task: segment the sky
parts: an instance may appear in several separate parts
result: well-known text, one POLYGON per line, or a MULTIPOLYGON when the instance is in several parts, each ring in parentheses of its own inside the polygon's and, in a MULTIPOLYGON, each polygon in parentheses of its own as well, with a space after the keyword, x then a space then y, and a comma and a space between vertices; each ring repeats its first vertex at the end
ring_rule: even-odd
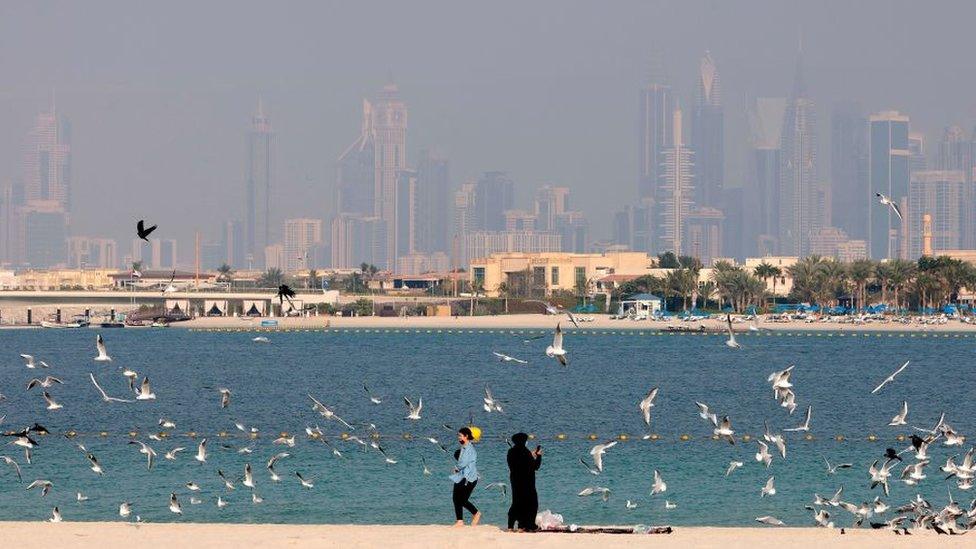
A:
POLYGON ((216 240, 221 220, 242 217, 245 155, 244 136, 259 96, 263 97, 277 135, 277 218, 331 216, 336 158, 359 134, 361 99, 374 94, 392 74, 409 109, 408 148, 412 162, 423 148, 435 148, 447 155, 454 185, 492 169, 510 172, 524 208, 537 187, 547 183, 571 187, 571 205, 588 214, 594 239, 609 237, 611 213, 636 199, 638 94, 655 56, 661 59, 682 106, 693 106, 699 57, 709 49, 721 75, 726 117, 726 185, 747 184, 749 140, 747 109, 756 96, 786 96, 791 89, 798 45, 802 41, 806 81, 820 121, 820 179, 828 178, 829 107, 837 101, 858 100, 867 112, 897 109, 912 117, 912 130, 926 133, 931 148, 945 125, 959 124, 969 135, 976 120, 976 60, 970 35, 976 4, 968 0, 927 2, 653 1, 486 1, 347 2, 172 1, 168 2, 5 2, 0 5, 0 178, 11 181, 21 173, 21 146, 35 115, 56 100, 58 111, 70 117, 73 128, 73 234, 119 238, 124 255, 137 218, 159 223, 161 236, 180 238, 186 257, 195 231, 216 240))

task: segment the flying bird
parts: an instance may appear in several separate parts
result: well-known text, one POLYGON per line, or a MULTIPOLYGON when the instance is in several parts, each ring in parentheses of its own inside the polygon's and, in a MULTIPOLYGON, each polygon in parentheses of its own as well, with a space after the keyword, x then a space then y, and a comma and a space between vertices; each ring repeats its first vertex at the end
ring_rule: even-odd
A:
POLYGON ((96 361, 103 362, 107 362, 113 359, 108 355, 104 341, 101 335, 99 333, 96 337, 96 346, 98 354, 94 359, 96 361))
POLYGON ((900 221, 902 221, 903 217, 899 207, 894 201, 884 194, 879 192, 875 192, 876 196, 881 204, 889 206, 892 211, 896 214, 900 221))
POLYGON ((423 403, 422 398, 419 398, 417 404, 415 405, 406 397, 402 397, 406 405, 408 410, 408 414, 404 419, 413 420, 421 420, 421 412, 423 407, 423 403))
POLYGON ((784 431, 793 432, 799 432, 801 431, 808 432, 810 427, 810 423, 812 410, 812 406, 808 406, 803 423, 797 427, 793 428, 784 429, 784 431))
POLYGON ((653 482, 652 486, 651 495, 653 495, 665 492, 667 489, 667 484, 663 480, 658 470, 654 470, 653 482))
POLYGON ((589 452, 592 458, 597 472, 603 472, 603 456, 608 449, 617 445, 617 441, 610 441, 606 443, 594 445, 589 452))
POLYGON ((568 362, 566 356, 566 352, 563 346, 563 334, 558 323, 553 337, 553 341, 551 345, 546 348, 546 355, 551 358, 556 358, 562 366, 566 366, 568 362))
POLYGON ((363 388, 369 399, 371 403, 379 405, 383 402, 380 396, 375 395, 369 390, 368 386, 364 383, 363 388))
POLYGON ((100 393, 101 397, 104 402, 133 402, 132 400, 124 399, 117 398, 108 396, 105 392, 100 386, 97 382, 93 374, 94 373, 90 373, 90 378, 94 386, 98 391, 100 393))
POLYGON ((527 364, 528 361, 520 359, 501 353, 492 351, 492 354, 499 358, 500 361, 505 362, 513 362, 521 364, 527 364))
POLYGON ((842 463, 833 465, 828 461, 826 457, 822 456, 822 458, 826 465, 827 474, 831 475, 835 474, 840 469, 847 469, 853 467, 853 463, 842 463))
POLYGON ((654 407, 654 401, 658 392, 658 387, 653 387, 647 394, 644 399, 641 400, 638 406, 641 412, 644 423, 648 426, 650 425, 650 412, 652 407, 654 407))
POLYGON ((726 322, 727 330, 729 338, 725 343, 728 347, 737 349, 742 347, 736 340, 732 327, 731 317, 730 314, 727 314, 726 322))
POLYGON ((909 365, 910 361, 906 361, 903 365, 890 375, 875 388, 871 392, 871 394, 875 394, 882 389, 885 385, 894 380, 896 376, 900 373, 909 365))
MULTIPOLYGON (((327 419, 333 420, 343 424, 343 425, 352 430, 354 428, 348 423, 340 417, 336 415, 333 411, 317 400, 309 394, 306 395, 314 402, 312 409, 327 419)), ((418 415, 416 419, 419 419, 419 409, 417 410, 418 415)), ((422 401, 421 406, 422 408, 422 401)))
POLYGON ((48 366, 44 361, 35 362, 35 359, 33 355, 25 354, 20 354, 20 357, 25 360, 25 366, 29 369, 34 369, 39 366, 43 368, 47 368, 48 366))
POLYGON ((156 396, 154 392, 152 392, 150 384, 148 377, 144 377, 139 389, 139 390, 136 394, 136 400, 155 400, 156 396))
POLYGON ((35 387, 39 386, 43 388, 49 388, 56 384, 63 384, 63 381, 61 379, 51 376, 47 376, 43 379, 33 378, 28 382, 27 387, 28 391, 35 387))
POLYGON ((908 406, 907 401, 903 401, 903 405, 900 412, 895 416, 891 420, 888 425, 891 426, 897 426, 906 425, 906 420, 908 412, 908 406))
POLYGON ((144 220, 139 220, 137 223, 137 234, 139 238, 148 242, 148 237, 157 227, 155 224, 147 228, 146 229, 144 220))

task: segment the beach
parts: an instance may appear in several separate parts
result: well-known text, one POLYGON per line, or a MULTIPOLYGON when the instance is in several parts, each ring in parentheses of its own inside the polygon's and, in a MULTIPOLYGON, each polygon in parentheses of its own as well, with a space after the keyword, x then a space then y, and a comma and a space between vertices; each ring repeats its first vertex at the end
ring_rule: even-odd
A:
POLYGON ((448 526, 422 525, 309 525, 199 524, 140 524, 85 522, 51 524, 27 522, 2 522, 0 526, 0 537, 17 540, 16 546, 23 549, 66 546, 111 549, 134 546, 153 547, 157 546, 218 548, 247 546, 258 547, 332 547, 369 548, 383 546, 410 548, 448 547, 481 548, 571 548, 660 547, 667 548, 712 547, 751 549, 758 546, 780 546, 829 548, 920 547, 976 547, 976 536, 940 536, 931 531, 919 531, 910 536, 899 536, 887 531, 849 529, 841 536, 839 529, 791 528, 678 528, 671 534, 638 535, 537 533, 533 534, 513 534, 488 525, 457 530, 448 526))

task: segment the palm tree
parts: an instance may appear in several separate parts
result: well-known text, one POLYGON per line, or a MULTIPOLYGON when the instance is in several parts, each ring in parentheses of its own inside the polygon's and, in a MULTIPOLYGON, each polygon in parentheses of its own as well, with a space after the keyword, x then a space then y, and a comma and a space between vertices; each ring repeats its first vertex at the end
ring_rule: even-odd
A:
POLYGON ((319 288, 321 284, 320 277, 316 269, 310 269, 306 280, 307 284, 307 287, 315 288, 319 288))
POLYGON ((835 260, 831 259, 822 261, 818 267, 819 274, 818 279, 819 287, 817 291, 818 302, 823 306, 832 306, 836 303, 838 291, 846 287, 847 273, 846 267, 841 263, 835 260))
POLYGON ((271 268, 264 273, 258 281, 259 287, 266 288, 276 288, 285 283, 285 277, 281 270, 276 268, 271 268))
POLYGON ((133 261, 131 265, 131 270, 134 271, 141 271, 143 265, 143 261, 139 260, 141 261, 133 261))
POLYGON ((227 263, 223 263, 217 270, 218 276, 216 277, 217 281, 224 282, 231 282, 231 277, 234 272, 233 268, 227 263))
POLYGON ((848 276, 853 285, 859 310, 863 310, 866 304, 866 289, 869 282, 873 277, 876 271, 875 263, 869 259, 859 259, 848 265, 848 276))
POLYGON ((800 260, 796 263, 787 268, 787 270, 793 278, 793 283, 792 294, 798 301, 811 303, 816 301, 818 287, 819 283, 818 276, 819 267, 823 260, 820 256, 814 255, 800 260))
POLYGON ((773 281, 773 297, 775 300, 777 281, 778 277, 782 276, 782 270, 778 267, 771 264, 765 261, 763 261, 754 268, 753 274, 760 279, 765 285, 771 277, 773 281))
POLYGON ((899 308, 901 303, 900 296, 900 292, 905 286, 914 276, 917 270, 916 263, 905 260, 897 259, 889 262, 890 266, 890 283, 894 291, 894 297, 895 307, 899 308))

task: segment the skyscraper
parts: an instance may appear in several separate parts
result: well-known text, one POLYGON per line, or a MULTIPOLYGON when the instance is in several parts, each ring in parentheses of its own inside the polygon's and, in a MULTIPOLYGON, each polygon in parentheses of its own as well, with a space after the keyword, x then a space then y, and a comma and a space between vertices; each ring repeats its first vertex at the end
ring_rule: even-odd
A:
POLYGON ((275 162, 275 135, 272 130, 271 119, 264 111, 263 103, 259 98, 256 113, 252 116, 251 125, 246 137, 247 149, 245 223, 245 252, 248 263, 257 265, 263 263, 263 254, 265 247, 274 241, 272 225, 271 221, 274 166, 275 162))
POLYGON ((35 122, 25 141, 22 180, 24 191, 24 199, 28 202, 36 200, 52 201, 66 213, 70 211, 71 201, 71 164, 70 127, 67 120, 59 116, 52 105, 51 111, 39 113, 35 118, 35 122))
POLYGON ((677 254, 685 253, 682 240, 687 213, 694 207, 693 163, 692 159, 693 153, 684 143, 682 137, 682 112, 679 107, 673 113, 673 146, 663 151, 658 196, 656 201, 657 211, 655 219, 658 223, 659 250, 664 251, 672 251, 677 254))
POLYGON ((42 269, 60 266, 65 263, 67 230, 67 217, 59 200, 32 200, 26 205, 19 208, 17 213, 19 230, 18 239, 21 244, 19 259, 30 268, 42 269))
POLYGON ((555 229, 557 216, 569 210, 569 188, 546 185, 537 190, 534 206, 534 212, 536 219, 536 227, 538 230, 551 231, 555 229))
POLYGON ((721 88, 719 74, 710 53, 706 51, 700 62, 697 103, 693 112, 691 131, 691 141, 695 154, 695 203, 700 207, 721 208, 723 200, 724 178, 724 114, 721 99, 721 88))
POLYGON ((413 170, 401 170, 398 174, 397 181, 394 188, 395 201, 394 210, 394 229, 393 233, 394 243, 393 250, 394 258, 399 258, 415 252, 415 229, 419 224, 416 216, 417 210, 417 172, 413 170))
POLYGON ((721 257, 722 241, 722 227, 725 217, 721 211, 715 208, 696 208, 689 211, 685 221, 683 243, 685 248, 680 253, 699 258, 703 265, 710 266, 715 258, 721 257))
POLYGON ((478 180, 474 188, 474 214, 472 218, 475 228, 479 230, 500 231, 505 229, 505 223, 504 212, 513 208, 514 202, 514 184, 510 177, 505 172, 494 171, 484 173, 478 180))
POLYGON ((324 258, 320 258, 316 255, 322 244, 322 220, 306 218, 286 219, 284 225, 284 241, 283 245, 284 261, 284 272, 292 272, 319 267, 321 262, 324 258))
POLYGON ((801 53, 798 57, 794 87, 784 115, 784 124, 781 138, 778 248, 781 255, 794 256, 806 255, 807 242, 810 235, 822 226, 822 211, 818 206, 822 194, 817 183, 817 169, 816 120, 813 101, 807 95, 804 79, 801 53))
POLYGON ((566 211, 557 215, 553 231, 559 234, 561 238, 562 252, 579 253, 587 253, 590 247, 589 234, 589 224, 583 212, 577 211, 566 211))
POLYGON ((786 105, 786 98, 757 98, 754 106, 750 113, 750 125, 752 132, 752 163, 753 185, 748 191, 748 197, 753 206, 753 215, 749 216, 750 223, 744 229, 749 236, 747 253, 762 256, 776 254, 778 249, 780 202, 781 139, 786 105))
POLYGON ((831 143, 830 154, 832 217, 832 225, 843 230, 850 239, 866 240, 868 236, 867 218, 865 214, 873 199, 868 189, 867 166, 867 146, 868 122, 859 105, 852 102, 844 102, 833 105, 831 117, 831 143))
POLYGON ((375 172, 374 139, 372 104, 364 98, 362 128, 359 136, 340 156, 337 163, 336 186, 336 214, 357 214, 367 216, 373 215, 375 204, 374 198, 375 172))
POLYGON ((373 216, 368 217, 355 214, 340 214, 333 219, 331 231, 331 240, 332 268, 339 269, 358 269, 362 262, 380 267, 387 264, 386 250, 387 246, 386 238, 388 233, 384 221, 377 217, 373 216))
POLYGON ((661 152, 673 146, 673 118, 674 106, 671 87, 660 82, 652 82, 640 91, 640 99, 639 158, 638 199, 654 199, 660 179, 661 152))
POLYGON ((396 251, 396 188, 399 172, 406 168, 406 150, 405 145, 407 125, 407 108, 399 98, 397 85, 391 82, 382 89, 372 107, 373 120, 372 125, 375 136, 374 147, 374 208, 373 215, 383 220, 388 232, 386 262, 379 268, 391 268, 395 265, 396 251))
POLYGON ((971 166, 971 144, 966 138, 963 129, 957 126, 945 127, 938 149, 938 158, 936 164, 936 170, 957 170, 965 172, 967 166, 971 166))
MULTIPOLYGON (((909 118, 895 111, 888 111, 870 115, 869 120, 869 165, 870 197, 874 199, 875 193, 882 193, 898 204, 902 211, 906 212, 910 177, 909 118)), ((878 207, 877 200, 871 200, 867 213, 869 225, 869 241, 871 257, 875 259, 894 258, 901 257, 902 222, 888 207, 878 207)))
POLYGON ((252 265, 248 265, 245 252, 244 231, 241 223, 237 220, 228 220, 223 223, 221 227, 221 252, 219 256, 220 261, 238 269, 252 268, 252 265))
POLYGON ((922 255, 925 219, 926 215, 931 223, 931 243, 933 252, 961 249, 964 245, 965 217, 970 206, 965 201, 966 176, 962 170, 934 170, 914 172, 911 175, 906 222, 908 229, 908 258, 916 258, 922 255))
POLYGON ((422 151, 417 170, 416 193, 416 207, 415 250, 426 253, 446 252, 450 249, 449 238, 451 226, 451 209, 453 201, 450 189, 449 164, 447 160, 433 151, 422 151))

